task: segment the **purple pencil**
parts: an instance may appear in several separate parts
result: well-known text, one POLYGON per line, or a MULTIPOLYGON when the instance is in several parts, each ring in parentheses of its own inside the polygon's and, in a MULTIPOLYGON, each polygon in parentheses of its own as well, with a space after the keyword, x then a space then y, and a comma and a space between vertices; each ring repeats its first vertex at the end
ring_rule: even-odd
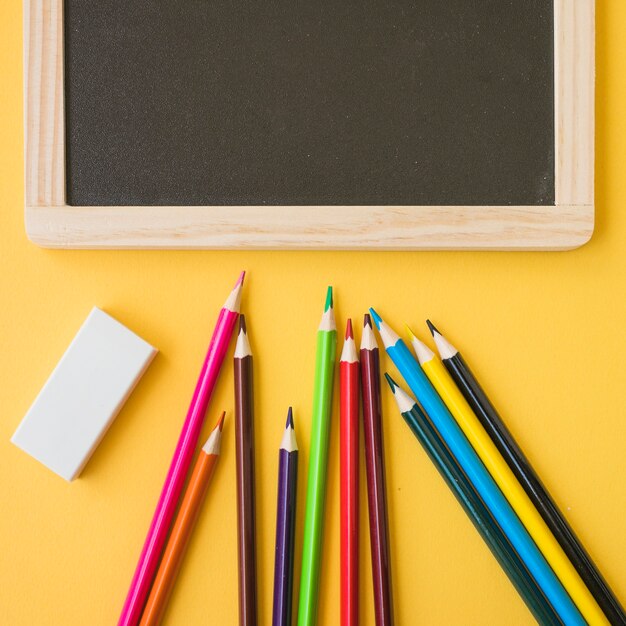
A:
POLYGON ((297 478, 298 451, 295 433, 291 406, 288 412, 286 425, 279 452, 278 492, 277 503, 276 536, 273 611, 273 626, 291 626, 292 616, 292 595, 294 560, 294 548, 297 478))
POLYGON ((371 551, 375 617, 376 626, 394 626, 393 611, 386 489, 385 482, 384 448, 381 415, 379 351, 375 336, 373 332, 370 316, 365 314, 360 353, 364 433, 364 442, 367 484, 371 551))

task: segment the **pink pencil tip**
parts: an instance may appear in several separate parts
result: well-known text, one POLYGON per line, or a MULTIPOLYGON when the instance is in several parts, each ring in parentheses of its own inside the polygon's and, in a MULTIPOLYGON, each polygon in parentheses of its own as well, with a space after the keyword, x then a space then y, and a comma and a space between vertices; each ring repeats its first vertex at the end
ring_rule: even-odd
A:
POLYGON ((347 322, 346 329, 345 339, 351 338, 353 339, 354 338, 351 318, 348 318, 347 322))
POLYGON ((226 413, 224 410, 218 422, 216 427, 219 428, 220 431, 222 431, 223 427, 223 425, 226 413))
POLYGON ((242 271, 235 285, 235 288, 243 284, 245 276, 245 271, 246 270, 242 271))

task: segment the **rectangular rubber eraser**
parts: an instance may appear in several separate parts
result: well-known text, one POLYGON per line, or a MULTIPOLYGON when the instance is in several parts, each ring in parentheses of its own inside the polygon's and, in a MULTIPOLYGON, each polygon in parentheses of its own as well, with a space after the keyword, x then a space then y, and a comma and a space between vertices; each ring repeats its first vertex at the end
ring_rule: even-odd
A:
POLYGON ((14 444, 68 481, 75 479, 80 473, 108 428, 157 352, 152 346, 100 309, 94 307, 42 389, 11 439, 14 444))

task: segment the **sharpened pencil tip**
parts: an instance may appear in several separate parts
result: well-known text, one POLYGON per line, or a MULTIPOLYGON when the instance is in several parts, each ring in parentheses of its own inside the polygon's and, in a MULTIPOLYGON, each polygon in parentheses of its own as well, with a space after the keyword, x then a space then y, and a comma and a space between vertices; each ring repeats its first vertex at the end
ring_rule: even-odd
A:
POLYGON ((411 329, 408 324, 405 324, 405 327, 409 336, 411 340, 412 341, 416 339, 416 336, 411 329))
POLYGON ((384 373, 384 374, 387 381, 393 393, 395 394, 395 390, 398 386, 397 384, 387 372, 384 373))
POLYGON ((221 432, 223 428, 223 425, 226 413, 227 412, 223 411, 221 416, 218 422, 217 427, 221 432))
POLYGON ((373 319, 377 329, 380 329, 380 325, 382 321, 382 319, 375 310, 371 307, 370 308, 370 313, 373 319))
POLYGON ((329 310, 331 308, 333 308, 333 293, 332 286, 328 286, 327 291, 326 300, 324 310, 325 312, 329 310))
POLYGON ((371 318, 369 313, 367 313, 364 315, 364 319, 363 326, 369 326, 371 329, 372 327, 372 323, 371 318))
POLYGON ((245 316, 244 314, 240 314, 239 319, 239 333, 243 333, 247 334, 247 330, 246 325, 245 316))
POLYGON ((348 318, 346 328, 345 339, 351 338, 354 339, 353 329, 352 325, 352 321, 351 318, 348 318))
POLYGON ((242 271, 235 285, 235 287, 237 287, 243 284, 245 276, 245 271, 246 270, 242 271))
POLYGON ((427 325, 432 335, 434 336, 435 332, 441 334, 435 326, 430 320, 431 319, 427 319, 426 322, 427 325))
POLYGON ((293 415, 292 407, 290 406, 288 410, 288 413, 286 423, 286 428, 294 428, 293 415))

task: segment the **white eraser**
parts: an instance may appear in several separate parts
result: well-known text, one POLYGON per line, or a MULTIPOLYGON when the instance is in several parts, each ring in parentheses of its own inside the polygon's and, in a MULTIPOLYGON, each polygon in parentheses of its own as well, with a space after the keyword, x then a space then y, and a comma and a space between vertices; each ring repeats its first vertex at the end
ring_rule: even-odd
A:
POLYGON ((75 479, 80 473, 108 428, 157 352, 153 347, 103 311, 94 307, 42 389, 11 439, 14 444, 68 481, 75 479))

